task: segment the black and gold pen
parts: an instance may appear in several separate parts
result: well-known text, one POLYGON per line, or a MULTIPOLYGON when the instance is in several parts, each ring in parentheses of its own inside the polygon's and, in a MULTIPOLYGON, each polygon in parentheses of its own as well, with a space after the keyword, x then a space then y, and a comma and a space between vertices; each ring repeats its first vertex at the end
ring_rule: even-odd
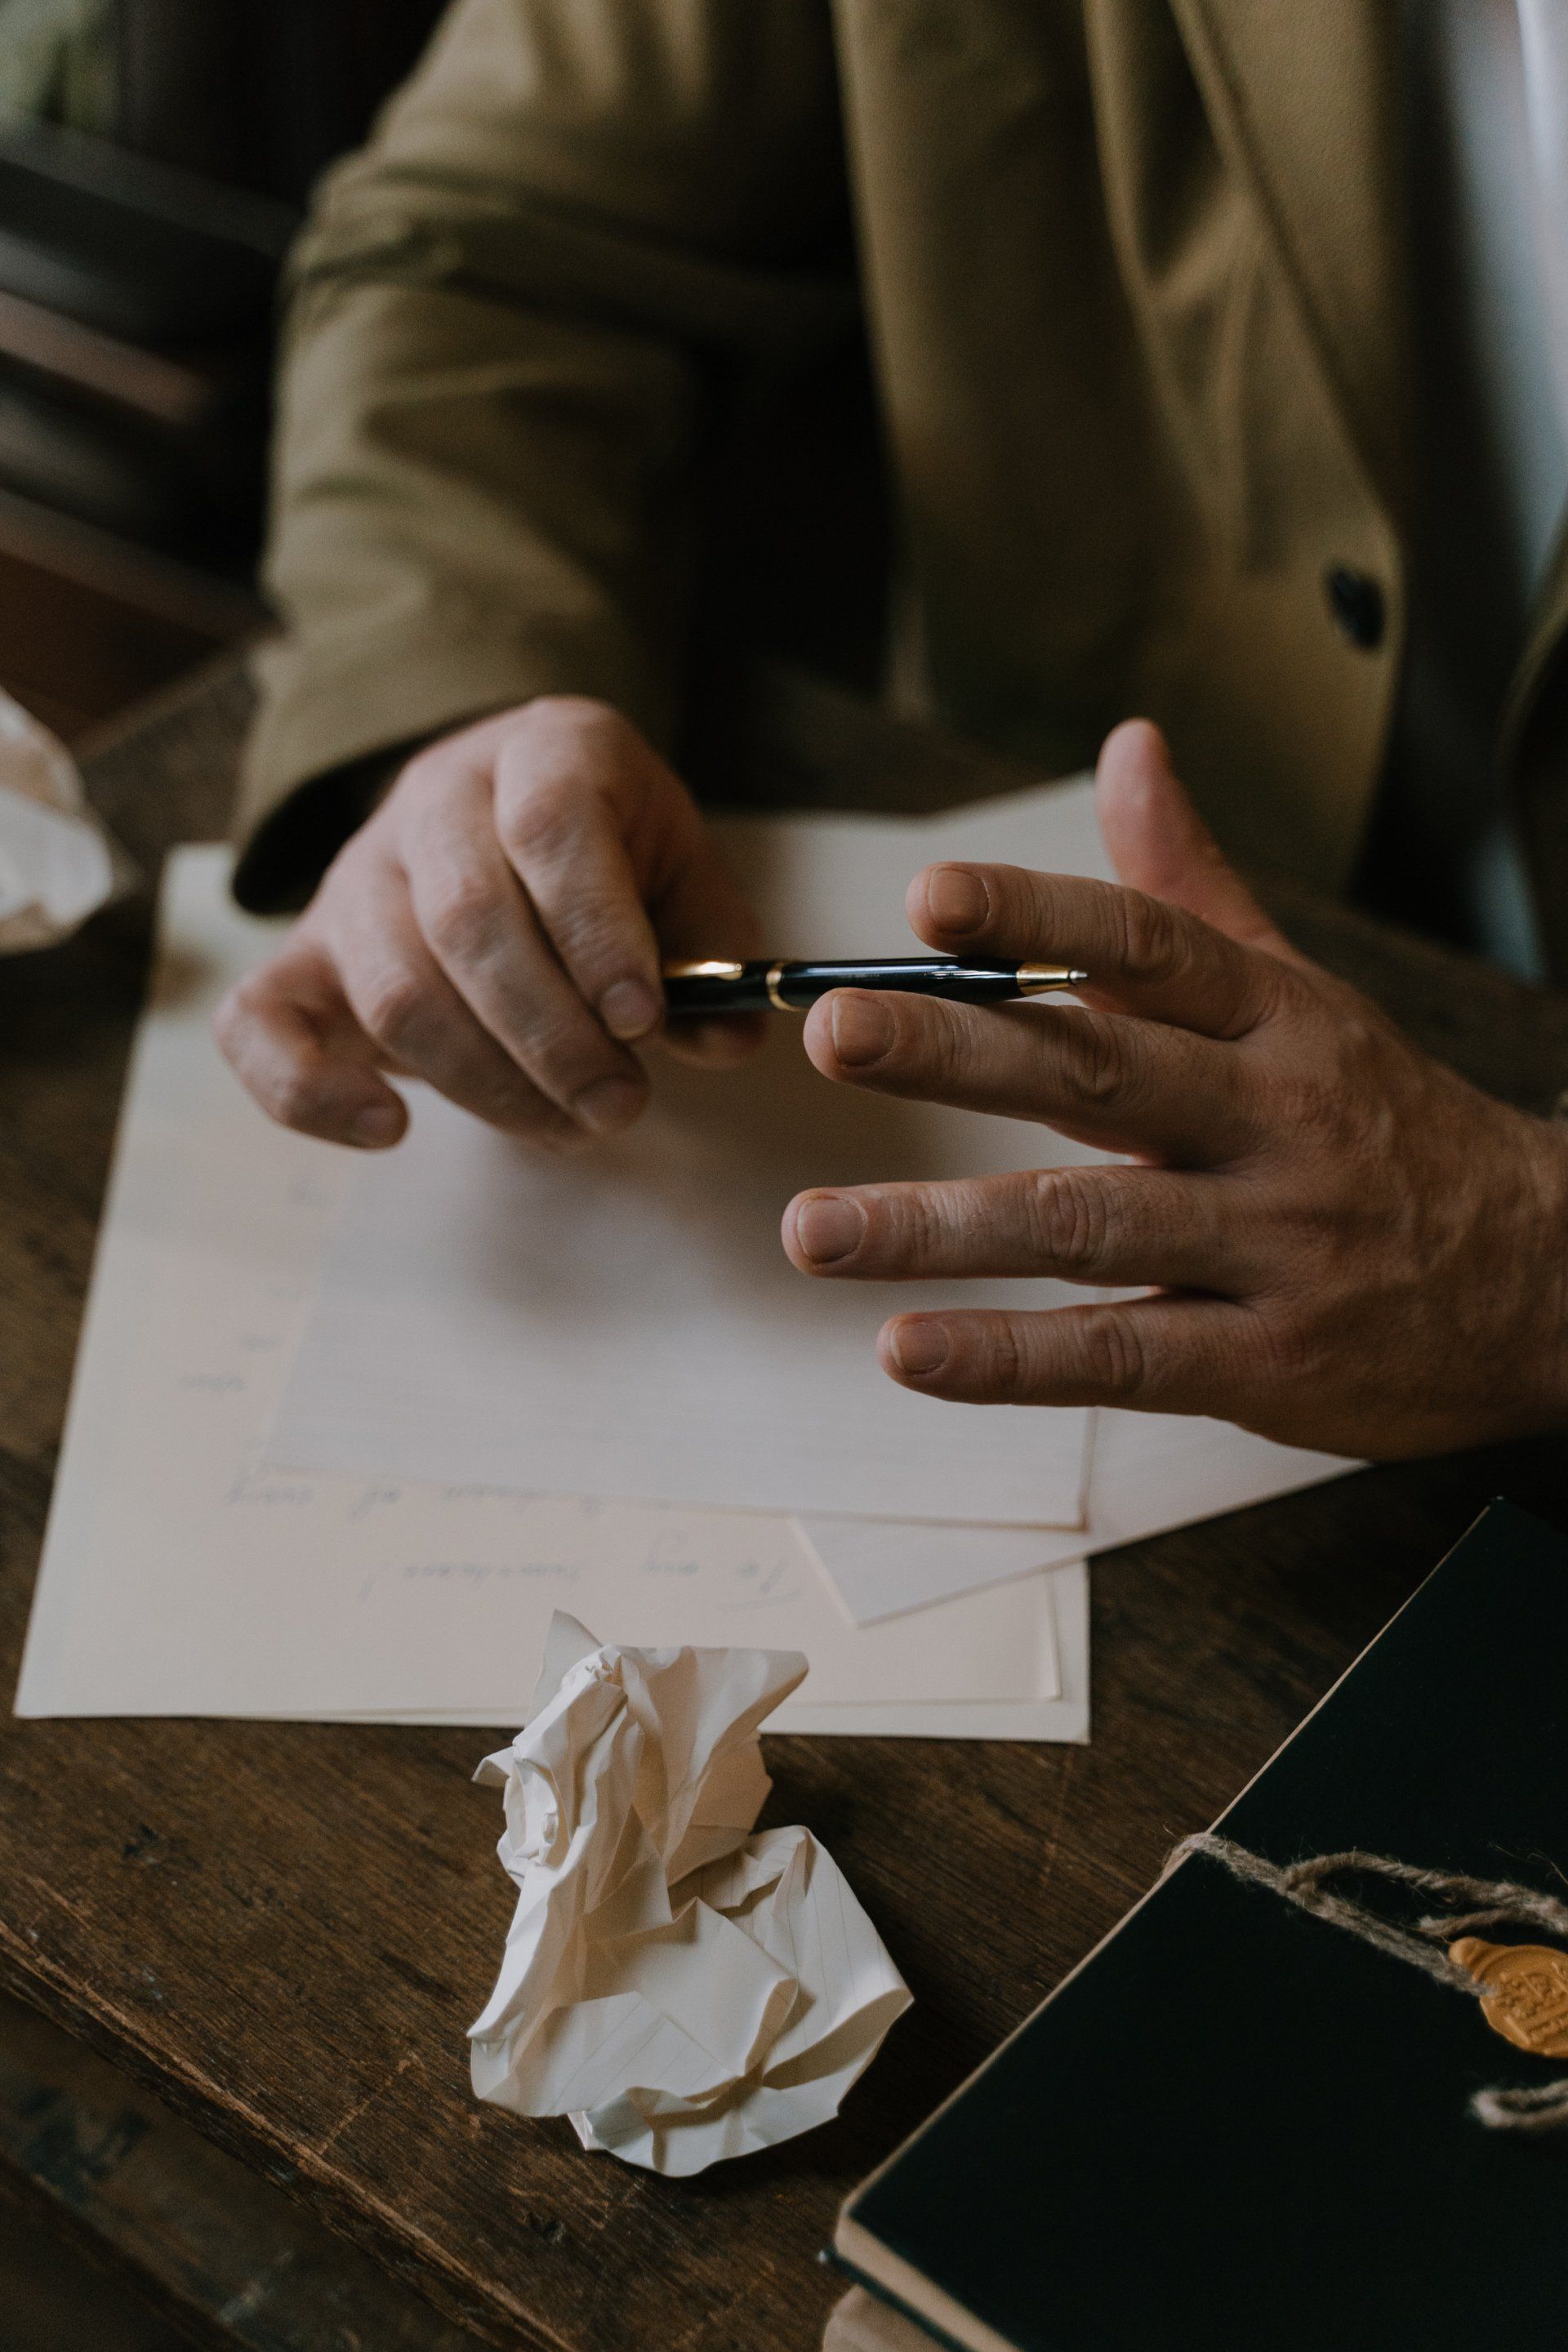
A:
POLYGON ((830 992, 842 988, 901 992, 974 1004, 998 1003, 1076 987, 1087 982, 1088 973, 1067 966, 1034 962, 1000 963, 939 958, 847 961, 784 961, 763 958, 742 962, 718 960, 666 962, 663 974, 668 1010, 675 1017, 768 1010, 804 1011, 830 992))

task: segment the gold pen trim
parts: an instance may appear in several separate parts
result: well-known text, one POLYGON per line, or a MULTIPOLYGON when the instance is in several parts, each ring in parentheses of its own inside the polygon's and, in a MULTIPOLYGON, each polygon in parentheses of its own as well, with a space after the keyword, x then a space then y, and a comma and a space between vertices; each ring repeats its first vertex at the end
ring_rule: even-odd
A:
POLYGON ((1078 986, 1087 982, 1089 976, 1086 971, 1070 967, 1036 963, 1026 963, 1018 966, 1016 977, 1019 993, 1026 996, 1078 986))
POLYGON ((764 983, 769 1001, 774 1008, 782 1012, 792 1012, 797 1009, 790 1004, 781 992, 780 986, 784 967, 784 961, 773 962, 767 971, 764 983))

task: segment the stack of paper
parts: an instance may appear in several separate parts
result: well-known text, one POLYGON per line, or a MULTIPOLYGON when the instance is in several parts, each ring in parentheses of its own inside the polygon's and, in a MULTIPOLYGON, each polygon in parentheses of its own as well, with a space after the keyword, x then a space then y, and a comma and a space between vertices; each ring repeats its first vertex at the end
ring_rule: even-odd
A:
POLYGON ((522 1719, 552 1612, 562 1607, 630 1644, 800 1649, 811 1663, 808 1685, 773 1718, 779 1729, 1081 1738, 1087 1720, 1087 1599, 1080 1568, 986 1591, 879 1627, 853 1626, 793 1520, 359 1475, 295 1475, 268 1466, 268 1444, 288 1368, 318 1289, 321 1258, 368 1168, 347 1154, 270 1127, 244 1098, 209 1040, 213 1004, 276 936, 232 908, 223 850, 180 852, 165 880, 159 965, 133 1064, 16 1706, 26 1715, 187 1714, 515 1724, 522 1719))
MULTIPOLYGON (((505 1723, 519 1720, 552 1610, 563 1606, 618 1643, 799 1648, 811 1674, 774 1718, 778 1728, 1082 1739, 1089 1725, 1086 1551, 1325 1475, 1344 1465, 1205 1425, 1068 1411, 984 1413, 909 1394, 880 1374, 872 1342, 887 1312, 938 1298, 934 1289, 810 1282, 783 1259, 778 1215, 802 1184, 1025 1167, 1084 1156, 1037 1127, 880 1101, 819 1080, 782 1016, 761 1063, 726 1078, 662 1066, 650 1116, 623 1141, 565 1163, 535 1158, 418 1090, 410 1140, 371 1161, 267 1127, 219 1062, 206 1033, 212 1003, 273 938, 228 902, 222 851, 180 852, 166 880, 160 973, 137 1053, 17 1708, 20 1712, 258 1714, 505 1723)), ((1085 872, 1103 868, 1088 790, 1069 785, 927 821, 737 820, 729 845, 761 899, 768 937, 791 952, 909 952, 901 906, 908 877, 932 856, 961 855, 1085 872)), ((1046 1304, 1069 1294, 1047 1284, 963 1286, 946 1296, 1046 1304)))
MULTIPOLYGON (((335 1234, 270 1447, 289 1465, 735 1509, 1082 1528, 1090 1416, 1078 1408, 1024 1414, 963 1412, 897 1387, 876 1370, 875 1334, 895 1307, 1061 1304, 1080 1294, 1058 1282, 893 1286, 811 1282, 787 1263, 778 1222, 795 1192, 816 1183, 999 1172, 1094 1155, 1026 1123, 889 1099, 829 1084, 805 1060, 797 1019, 778 1019, 757 1062, 719 1076, 652 1056, 653 1108, 624 1139, 564 1161, 503 1138, 421 1090, 405 1144, 364 1168, 335 1234)), ((1037 849, 1042 797, 1032 795, 940 824, 833 819, 731 822, 725 845, 762 910, 765 936, 808 954, 848 938, 866 955, 910 950, 902 893, 921 863, 961 845, 1016 861, 1037 849)), ((1059 853, 1089 850, 1058 822, 1059 853)))

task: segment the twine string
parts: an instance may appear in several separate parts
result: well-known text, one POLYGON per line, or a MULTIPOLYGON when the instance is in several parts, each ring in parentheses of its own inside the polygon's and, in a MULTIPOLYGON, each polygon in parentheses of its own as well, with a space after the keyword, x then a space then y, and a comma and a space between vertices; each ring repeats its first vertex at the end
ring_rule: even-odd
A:
MULTIPOLYGON (((1528 1925, 1568 1943, 1568 1902, 1517 1883, 1426 1869, 1354 1849, 1281 1865, 1212 1832, 1187 1837, 1172 1851, 1165 1871, 1190 1854, 1205 1854, 1245 1883, 1259 1886, 1473 2000, 1484 1998, 1489 1989, 1442 1948, 1458 1937, 1493 1927, 1528 1925), (1334 1888, 1331 1882, 1352 1874, 1377 1876, 1449 1906, 1400 1924, 1334 1888)), ((1471 2114, 1489 2129, 1540 2132, 1568 2127, 1568 2074, 1536 2088, 1488 2087, 1476 2093, 1469 2103, 1471 2114)))

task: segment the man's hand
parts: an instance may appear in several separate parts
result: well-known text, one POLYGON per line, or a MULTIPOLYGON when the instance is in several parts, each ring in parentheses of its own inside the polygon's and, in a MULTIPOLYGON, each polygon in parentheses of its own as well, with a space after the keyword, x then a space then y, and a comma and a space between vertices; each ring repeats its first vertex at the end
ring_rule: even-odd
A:
MULTIPOLYGON (((383 1072, 420 1078, 490 1124, 556 1148, 625 1127, 644 1108, 647 1084, 632 1045, 658 1030, 663 1016, 660 956, 742 955, 752 950, 751 918, 685 788, 629 723, 602 703, 550 697, 473 726, 426 749, 406 766, 380 808, 344 847, 279 952, 226 998, 215 1024, 222 1048, 257 1102, 279 1122, 329 1140, 378 1149, 401 1139, 408 1113, 383 1072)), ((680 1024, 667 1042, 694 1058, 732 1062, 761 1041, 760 1020, 680 1024)))
POLYGON ((1049 1276, 1106 1287, 1153 1286, 1153 1296, 1046 1312, 964 1312, 896 1316, 880 1335, 884 1370, 910 1390, 969 1402, 1110 1404, 1221 1416, 1285 1442, 1363 1455, 1410 1455, 1568 1423, 1568 1134, 1487 1097, 1418 1051, 1364 997, 1296 954, 1225 862, 1173 775, 1157 730, 1131 721, 1109 739, 1099 769, 1099 806, 1105 840, 1128 888, 1002 867, 938 865, 915 878, 907 903, 914 929, 936 950, 1081 964, 1094 978, 1087 1005, 983 1010, 914 997, 843 991, 813 1009, 805 1049, 826 1076, 880 1091, 1039 1121, 1141 1163, 937 1183, 893 1183, 798 1195, 784 1215, 784 1246, 801 1271, 843 1278, 1049 1276))

